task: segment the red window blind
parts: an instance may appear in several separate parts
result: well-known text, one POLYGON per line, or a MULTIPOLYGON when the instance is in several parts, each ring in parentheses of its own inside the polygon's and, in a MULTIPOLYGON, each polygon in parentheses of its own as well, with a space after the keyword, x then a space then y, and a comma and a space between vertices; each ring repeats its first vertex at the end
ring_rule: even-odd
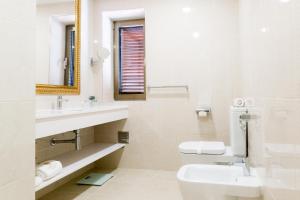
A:
POLYGON ((138 25, 140 26, 120 27, 119 30, 119 66, 119 70, 120 74, 119 79, 119 94, 143 94, 145 89, 145 68, 144 64, 145 52, 145 45, 144 26, 138 25))

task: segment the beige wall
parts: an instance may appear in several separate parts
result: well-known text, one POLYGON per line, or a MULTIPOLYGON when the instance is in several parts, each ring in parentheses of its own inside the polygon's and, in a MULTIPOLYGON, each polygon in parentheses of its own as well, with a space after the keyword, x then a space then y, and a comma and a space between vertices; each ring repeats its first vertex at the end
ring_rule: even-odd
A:
POLYGON ((261 116, 260 120, 251 122, 250 131, 251 142, 250 146, 251 150, 250 154, 252 163, 261 169, 261 175, 265 183, 265 200, 294 200, 299 199, 300 193, 300 169, 299 152, 300 136, 299 132, 300 112, 300 24, 300 1, 287 1, 259 0, 241 0, 241 27, 242 67, 243 90, 244 96, 254 96, 257 102, 257 110, 253 112, 261 116))
MULTIPOLYGON (((145 8, 146 36, 146 53, 147 81, 148 85, 189 84, 190 89, 188 94, 181 90, 148 91, 147 101, 129 102, 129 119, 124 123, 119 124, 121 130, 130 131, 130 143, 125 150, 120 165, 122 167, 165 169, 176 169, 181 165, 177 148, 179 143, 188 140, 221 140, 228 141, 228 110, 233 97, 237 94, 238 52, 238 1, 234 0, 221 1, 217 0, 196 0, 185 2, 178 0, 166 0, 162 1, 156 0, 127 0, 126 2, 119 0, 94 0, 94 38, 102 42, 102 12, 106 11, 145 8), (207 120, 199 120, 195 113, 195 107, 199 104, 208 104, 212 106, 212 116, 207 120), (192 7, 191 13, 185 15, 181 9, 186 6, 192 7), (198 32, 200 37, 196 39, 192 36, 194 32, 198 32)), ((105 125, 96 128, 95 133, 97 140, 103 140, 104 134, 110 135, 118 131, 111 125, 105 125)), ((112 82, 104 82, 103 87, 103 101, 113 101, 112 82)), ((112 80, 106 77, 111 75, 112 66, 110 69, 104 69, 103 77, 107 80, 112 80)))
POLYGON ((29 200, 34 199, 34 129, 34 70, 35 63, 34 54, 35 29, 34 31, 34 0, 11 0, 9 1, 0 1, 0 25, 1 29, 0 34, 0 52, 1 56, 0 63, 0 123, 0 158, 1 162, 0 167, 0 199, 6 200, 27 199, 29 200))

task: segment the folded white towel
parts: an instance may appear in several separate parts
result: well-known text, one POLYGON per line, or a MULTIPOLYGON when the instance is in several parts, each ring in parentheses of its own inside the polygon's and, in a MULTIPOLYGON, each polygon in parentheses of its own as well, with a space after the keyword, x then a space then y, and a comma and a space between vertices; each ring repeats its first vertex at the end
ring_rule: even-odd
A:
POLYGON ((37 176, 35 178, 35 187, 39 186, 43 181, 41 177, 37 176))
POLYGON ((52 178, 58 174, 62 171, 62 163, 59 161, 49 160, 51 161, 46 161, 37 166, 36 173, 39 177, 41 177, 43 181, 47 180, 52 178))

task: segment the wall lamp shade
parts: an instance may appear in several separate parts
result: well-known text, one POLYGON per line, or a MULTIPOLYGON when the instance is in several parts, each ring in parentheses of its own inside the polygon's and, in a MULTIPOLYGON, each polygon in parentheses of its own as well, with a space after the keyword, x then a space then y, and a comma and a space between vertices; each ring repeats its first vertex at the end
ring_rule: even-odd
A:
POLYGON ((103 47, 99 47, 101 48, 96 48, 95 53, 96 54, 92 57, 91 58, 90 62, 91 66, 94 66, 98 64, 102 63, 111 55, 110 51, 107 48, 103 47))

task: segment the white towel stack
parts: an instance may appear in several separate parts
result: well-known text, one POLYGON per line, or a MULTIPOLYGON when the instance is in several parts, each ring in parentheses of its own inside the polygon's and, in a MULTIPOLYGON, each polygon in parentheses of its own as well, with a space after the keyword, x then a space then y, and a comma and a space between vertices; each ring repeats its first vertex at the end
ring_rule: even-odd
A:
POLYGON ((38 176, 44 181, 52 178, 58 174, 62 171, 62 163, 60 161, 50 160, 51 161, 46 161, 37 166, 36 172, 37 176, 38 176))
POLYGON ((41 177, 37 176, 35 178, 35 187, 39 186, 43 181, 41 177))

